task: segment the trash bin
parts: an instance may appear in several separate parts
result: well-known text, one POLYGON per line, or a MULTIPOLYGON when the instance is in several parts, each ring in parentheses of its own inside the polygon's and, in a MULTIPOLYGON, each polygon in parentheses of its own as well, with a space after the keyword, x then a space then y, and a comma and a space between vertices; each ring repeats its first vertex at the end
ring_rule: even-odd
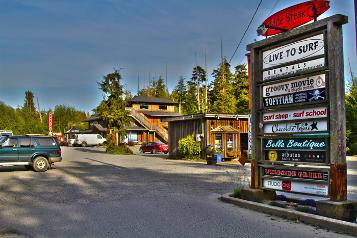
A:
POLYGON ((217 164, 218 163, 222 162, 222 154, 213 154, 213 157, 217 164))

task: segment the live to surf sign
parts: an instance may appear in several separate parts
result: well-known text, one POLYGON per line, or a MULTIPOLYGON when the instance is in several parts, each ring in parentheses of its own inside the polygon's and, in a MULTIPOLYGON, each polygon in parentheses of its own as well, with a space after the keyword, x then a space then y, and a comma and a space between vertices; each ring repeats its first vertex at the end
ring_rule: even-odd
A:
POLYGON ((313 57, 319 56, 323 57, 325 53, 325 48, 324 35, 320 34, 315 36, 310 37, 285 45, 269 50, 263 51, 263 69, 266 69, 299 60, 306 59, 306 60, 313 57))

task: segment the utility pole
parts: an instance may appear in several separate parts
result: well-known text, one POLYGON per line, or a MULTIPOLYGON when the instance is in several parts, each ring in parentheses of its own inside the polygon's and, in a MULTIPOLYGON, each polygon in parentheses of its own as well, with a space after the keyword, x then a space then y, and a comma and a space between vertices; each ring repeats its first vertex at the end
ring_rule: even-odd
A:
POLYGON ((38 111, 39 111, 40 121, 42 124, 42 116, 39 103, 38 97, 36 96, 38 111))
POLYGON ((205 48, 205 53, 204 57, 205 63, 204 68, 205 66, 205 112, 209 111, 208 110, 208 78, 207 69, 206 54, 206 50, 205 48))
POLYGON ((137 95, 139 95, 140 87, 140 83, 139 81, 140 77, 139 79, 139 74, 138 72, 137 83, 137 95))
POLYGON ((168 78, 167 80, 168 74, 167 63, 165 66, 165 84, 167 92, 168 92, 168 86, 167 82, 168 78))

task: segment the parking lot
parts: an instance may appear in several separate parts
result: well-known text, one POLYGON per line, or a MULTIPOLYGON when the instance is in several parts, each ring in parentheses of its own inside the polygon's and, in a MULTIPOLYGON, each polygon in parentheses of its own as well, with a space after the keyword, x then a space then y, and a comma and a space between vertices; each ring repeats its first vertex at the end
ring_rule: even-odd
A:
POLYGON ((117 156, 105 154, 101 148, 78 148, 64 147, 64 161, 57 164, 55 168, 44 173, 36 173, 21 167, 0 168, 1 189, 0 194, 0 221, 2 234, 15 233, 20 236, 41 237, 276 237, 283 236, 289 232, 289 237, 347 237, 299 223, 292 222, 251 211, 220 202, 217 198, 224 193, 231 192, 244 176, 249 174, 249 169, 238 165, 222 166, 210 166, 200 163, 170 160, 151 154, 141 155, 117 156))

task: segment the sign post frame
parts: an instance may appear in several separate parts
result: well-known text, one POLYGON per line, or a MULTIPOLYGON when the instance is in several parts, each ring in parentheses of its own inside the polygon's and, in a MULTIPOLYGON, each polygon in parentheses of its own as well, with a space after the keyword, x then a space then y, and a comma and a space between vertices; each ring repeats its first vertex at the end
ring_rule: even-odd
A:
POLYGON ((329 155, 330 180, 329 178, 329 197, 331 201, 347 201, 347 169, 345 147, 346 149, 345 132, 346 128, 345 124, 344 85, 343 50, 342 25, 348 22, 347 16, 338 14, 300 27, 270 38, 253 43, 247 46, 247 50, 250 55, 250 73, 251 77, 250 90, 252 94, 251 108, 252 130, 252 148, 251 179, 251 189, 258 189, 262 188, 262 180, 261 167, 264 163, 265 158, 263 150, 262 138, 260 129, 263 124, 262 116, 263 102, 262 81, 263 83, 263 69, 262 65, 263 53, 263 49, 271 48, 284 42, 290 42, 296 39, 313 35, 326 31, 325 51, 327 55, 324 67, 313 72, 324 71, 328 76, 328 82, 325 89, 328 91, 329 133, 329 143, 327 152, 329 155), (324 70, 328 67, 328 71, 324 70))

